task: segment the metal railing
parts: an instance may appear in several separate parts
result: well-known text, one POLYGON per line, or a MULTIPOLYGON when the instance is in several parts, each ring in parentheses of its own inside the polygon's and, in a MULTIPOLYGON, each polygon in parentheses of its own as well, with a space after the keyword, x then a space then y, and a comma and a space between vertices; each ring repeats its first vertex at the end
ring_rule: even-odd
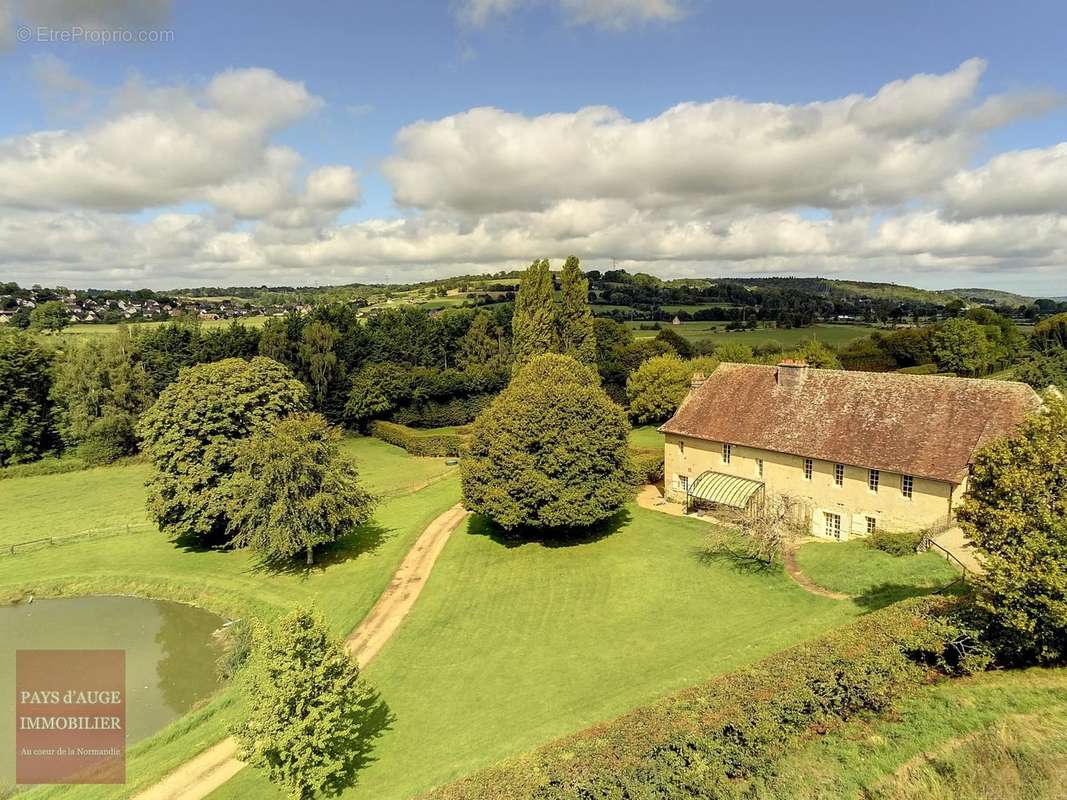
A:
POLYGON ((922 539, 916 549, 917 553, 933 551, 958 568, 961 572, 960 577, 956 580, 938 590, 937 593, 943 593, 960 582, 967 583, 972 573, 970 569, 954 554, 933 539, 933 534, 928 532, 922 539))

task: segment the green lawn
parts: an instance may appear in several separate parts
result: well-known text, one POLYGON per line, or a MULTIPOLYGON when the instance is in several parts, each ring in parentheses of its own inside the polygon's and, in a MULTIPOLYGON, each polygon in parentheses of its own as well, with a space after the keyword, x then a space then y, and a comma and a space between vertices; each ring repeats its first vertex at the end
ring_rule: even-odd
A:
MULTIPOLYGON (((271 616, 299 604, 314 604, 338 634, 346 634, 361 621, 386 586, 400 561, 429 522, 459 499, 458 479, 453 474, 416 493, 386 499, 376 513, 374 520, 320 561, 310 573, 300 569, 287 572, 265 571, 248 552, 192 551, 178 548, 158 534, 148 533, 95 540, 0 558, 0 603, 29 593, 40 595, 79 595, 120 593, 172 599, 193 603, 231 617, 271 616)), ((26 797, 126 798, 135 787, 147 785, 225 735, 234 713, 232 691, 227 688, 201 708, 134 748, 128 761, 128 787, 41 788, 26 797)), ((418 462, 397 449, 377 442, 365 451, 368 461, 385 460, 385 453, 375 453, 379 446, 401 454, 390 456, 415 467, 418 462)), ((99 470, 101 490, 108 481, 107 469, 99 470)), ((10 484, 29 479, 11 479, 10 484)))
MULTIPOLYGON (((722 322, 684 322, 677 325, 661 323, 663 327, 671 329, 692 341, 710 342, 715 345, 726 343, 737 343, 753 346, 773 342, 785 348, 795 347, 807 340, 814 338, 836 348, 842 347, 855 340, 868 336, 876 329, 868 326, 819 324, 803 328, 760 328, 749 331, 726 332, 722 322)), ((639 329, 641 325, 650 323, 631 322, 626 324, 633 332, 636 338, 653 338, 659 331, 639 329)))
POLYGON ((1031 670, 1020 672, 999 672, 940 684, 904 701, 890 718, 857 720, 796 750, 776 765, 775 776, 759 783, 749 796, 757 800, 823 800, 864 797, 873 800, 1060 800, 1067 782, 1067 670, 1031 670))
MULTIPOLYGON (((72 473, 0 480, 0 546, 43 537, 62 537, 89 530, 104 529, 120 532, 129 524, 132 530, 148 531, 151 527, 144 509, 145 495, 144 482, 151 468, 145 463, 103 467, 72 473)), ((400 449, 371 437, 346 437, 344 448, 357 462, 366 485, 376 493, 390 495, 408 491, 450 470, 441 458, 413 458, 400 449)))
MULTIPOLYGON (((708 524, 631 507, 622 528, 596 541, 569 546, 513 545, 495 539, 477 519, 452 537, 410 616, 366 674, 390 708, 394 718, 375 745, 373 760, 344 797, 380 800, 404 798, 744 663, 752 661, 839 624, 859 612, 857 606, 807 594, 778 570, 767 572, 724 558, 702 557, 708 524)), ((212 798, 280 797, 257 772, 246 769, 212 798)))
POLYGON ((664 443, 664 436, 657 430, 656 426, 649 425, 645 426, 636 427, 631 431, 629 440, 631 447, 643 450, 662 450, 664 443))
POLYGON ((797 562, 803 573, 818 585, 830 590, 854 595, 861 604, 873 607, 880 607, 907 597, 926 593, 949 584, 959 577, 957 569, 933 552, 901 556, 896 556, 867 547, 865 540, 857 539, 845 543, 823 542, 811 542, 800 547, 796 554, 797 562))

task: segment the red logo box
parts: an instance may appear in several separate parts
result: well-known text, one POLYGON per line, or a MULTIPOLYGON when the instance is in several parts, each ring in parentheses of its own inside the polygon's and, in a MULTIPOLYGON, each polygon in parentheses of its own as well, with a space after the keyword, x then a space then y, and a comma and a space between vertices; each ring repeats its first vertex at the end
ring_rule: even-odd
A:
POLYGON ((16 654, 15 708, 16 742, 16 780, 18 784, 112 784, 125 782, 126 720, 125 652, 120 650, 18 650, 16 654))

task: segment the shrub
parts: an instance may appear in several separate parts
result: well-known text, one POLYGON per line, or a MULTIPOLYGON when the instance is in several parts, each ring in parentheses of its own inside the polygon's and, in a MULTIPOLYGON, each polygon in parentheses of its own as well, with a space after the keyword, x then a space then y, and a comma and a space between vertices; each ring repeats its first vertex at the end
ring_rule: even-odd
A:
POLYGON ((392 421, 402 425, 420 428, 433 428, 468 425, 489 405, 495 395, 491 394, 481 394, 468 397, 455 398, 444 402, 432 401, 399 409, 392 414, 392 421))
POLYGON ((868 547, 882 551, 894 556, 902 556, 914 554, 924 535, 923 531, 909 532, 893 532, 877 530, 864 541, 868 547))
POLYGON ((664 479, 664 450, 642 450, 630 449, 632 470, 636 480, 640 484, 656 484, 664 479))
POLYGON ((461 429, 454 432, 416 430, 400 424, 383 421, 373 421, 368 428, 373 437, 402 448, 412 455, 421 456, 459 456, 464 451, 468 438, 465 430, 461 429))
POLYGON ((47 456, 37 461, 25 464, 21 464, 0 468, 0 479, 16 478, 63 474, 85 470, 89 465, 80 458, 65 456, 61 458, 53 456, 47 456))
POLYGON ((921 375, 934 375, 939 373, 938 364, 929 363, 920 365, 901 368, 897 371, 902 374, 921 375))
POLYGON ((787 748, 807 733, 821 731, 862 711, 885 712, 899 698, 925 684, 953 628, 937 614, 946 607, 944 600, 924 598, 893 605, 816 640, 790 648, 750 666, 689 689, 429 793, 431 800, 617 798, 737 797, 746 779, 765 773, 787 748))
POLYGON ((98 465, 111 463, 124 456, 132 454, 136 451, 137 442, 134 430, 135 420, 128 414, 117 412, 98 419, 91 423, 83 441, 78 448, 78 454, 88 465, 98 465))

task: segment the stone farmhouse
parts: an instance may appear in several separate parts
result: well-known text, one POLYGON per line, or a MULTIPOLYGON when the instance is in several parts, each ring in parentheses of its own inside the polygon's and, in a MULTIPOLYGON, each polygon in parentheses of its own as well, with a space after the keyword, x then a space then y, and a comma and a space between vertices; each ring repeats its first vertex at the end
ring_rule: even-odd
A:
POLYGON ((777 496, 789 497, 801 523, 814 535, 840 541, 878 531, 913 531, 948 527, 966 490, 970 466, 977 450, 997 437, 1011 434, 1027 414, 1040 408, 1040 398, 1029 386, 1012 382, 929 376, 814 369, 801 362, 787 361, 775 366, 722 363, 709 377, 695 376, 692 390, 673 417, 659 429, 665 434, 665 486, 668 498, 691 506, 707 504, 746 510, 777 496))

